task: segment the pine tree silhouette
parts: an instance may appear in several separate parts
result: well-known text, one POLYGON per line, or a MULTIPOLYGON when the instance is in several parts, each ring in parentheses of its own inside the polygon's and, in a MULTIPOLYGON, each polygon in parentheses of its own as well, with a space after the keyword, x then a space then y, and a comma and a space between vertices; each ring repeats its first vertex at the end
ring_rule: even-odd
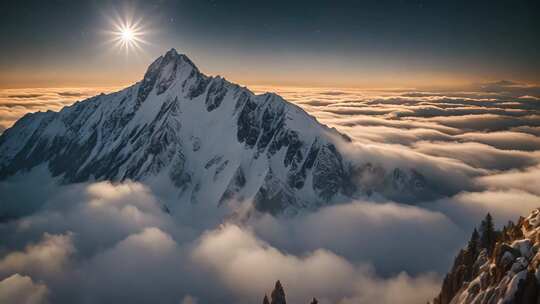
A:
POLYGON ((479 254, 479 233, 475 228, 468 243, 467 248, 463 253, 463 260, 462 262, 464 267, 464 271, 463 275, 465 280, 469 280, 472 278, 473 270, 473 266, 479 254))
POLYGON ((467 247, 467 250, 472 257, 476 258, 478 252, 479 242, 479 234, 476 228, 475 227, 472 234, 467 247))
POLYGON ((270 304, 268 298, 266 294, 265 295, 263 300, 263 304, 270 304))
POLYGON ((310 304, 318 304, 318 300, 315 298, 313 298, 310 304))
POLYGON ((285 292, 279 280, 278 280, 275 285, 275 287, 271 294, 271 304, 286 304, 285 292))
POLYGON ((480 246, 483 248, 487 249, 488 253, 491 254, 493 250, 496 240, 496 231, 495 231, 492 217, 489 212, 481 223, 480 232, 481 232, 480 241, 480 246))

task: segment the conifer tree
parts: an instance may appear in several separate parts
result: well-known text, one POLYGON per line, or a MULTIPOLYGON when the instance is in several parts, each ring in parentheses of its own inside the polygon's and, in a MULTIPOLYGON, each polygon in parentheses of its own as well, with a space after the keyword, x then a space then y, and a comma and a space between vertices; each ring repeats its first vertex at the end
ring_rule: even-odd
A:
POLYGON ((263 304, 270 304, 268 298, 266 294, 265 295, 263 300, 263 304))
POLYGON ((271 294, 271 304, 286 304, 285 293, 283 288, 279 280, 278 280, 275 285, 275 287, 271 294))
POLYGON ((481 223, 480 232, 481 232, 480 241, 480 246, 483 248, 487 249, 489 254, 492 252, 495 244, 496 238, 496 231, 495 231, 492 217, 489 212, 481 223))
POLYGON ((476 228, 475 227, 472 234, 467 247, 467 250, 473 259, 476 258, 478 252, 479 242, 479 234, 476 228))
POLYGON ((464 254, 463 266, 465 266, 464 279, 466 280, 470 280, 472 276, 473 270, 473 266, 478 256, 479 250, 479 234, 476 228, 475 228, 468 243, 466 251, 462 251, 462 254, 464 254))

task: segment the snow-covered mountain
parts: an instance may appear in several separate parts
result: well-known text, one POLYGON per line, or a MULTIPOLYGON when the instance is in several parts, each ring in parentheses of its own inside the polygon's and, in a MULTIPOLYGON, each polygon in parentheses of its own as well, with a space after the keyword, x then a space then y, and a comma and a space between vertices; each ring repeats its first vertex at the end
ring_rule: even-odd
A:
POLYGON ((521 303, 526 304, 540 303, 540 209, 535 209, 526 217, 520 217, 516 224, 509 222, 501 231, 491 230, 492 237, 487 237, 492 241, 483 241, 486 237, 474 233, 466 249, 461 250, 457 256, 452 268, 445 278, 440 294, 434 299, 433 304, 464 304, 475 303, 480 304, 487 303, 521 303))
POLYGON ((323 125, 300 108, 271 93, 256 95, 246 88, 231 83, 220 77, 210 77, 201 73, 188 57, 172 49, 152 63, 141 81, 116 93, 99 95, 64 108, 58 112, 40 112, 26 115, 0 137, 0 180, 42 164, 47 164, 52 174, 67 183, 94 180, 121 181, 127 179, 142 181, 165 176, 176 186, 180 201, 203 202, 219 204, 228 199, 252 199, 259 210, 274 213, 293 213, 303 208, 313 208, 352 197, 377 193, 398 200, 406 200, 428 192, 425 176, 414 170, 397 168, 385 169, 379 164, 368 163, 356 164, 345 158, 338 147, 349 139, 335 130, 323 125))

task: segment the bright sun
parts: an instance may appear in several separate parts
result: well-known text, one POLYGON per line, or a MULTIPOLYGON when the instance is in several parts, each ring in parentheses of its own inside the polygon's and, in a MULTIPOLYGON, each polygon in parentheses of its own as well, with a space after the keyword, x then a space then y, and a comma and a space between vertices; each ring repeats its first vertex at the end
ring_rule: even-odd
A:
POLYGON ((132 30, 127 28, 125 29, 123 29, 120 34, 121 34, 121 39, 125 42, 129 42, 133 40, 134 38, 134 34, 132 30))
POLYGON ((132 24, 128 23, 123 23, 118 26, 116 31, 114 32, 116 41, 119 46, 127 51, 134 48, 140 48, 140 42, 143 42, 140 37, 142 34, 139 28, 132 24))
POLYGON ((132 18, 122 19, 118 18, 112 22, 115 30, 109 31, 112 37, 112 41, 117 47, 126 51, 126 53, 132 50, 141 50, 141 44, 147 43, 141 38, 144 34, 142 27, 139 20, 134 22, 132 18))

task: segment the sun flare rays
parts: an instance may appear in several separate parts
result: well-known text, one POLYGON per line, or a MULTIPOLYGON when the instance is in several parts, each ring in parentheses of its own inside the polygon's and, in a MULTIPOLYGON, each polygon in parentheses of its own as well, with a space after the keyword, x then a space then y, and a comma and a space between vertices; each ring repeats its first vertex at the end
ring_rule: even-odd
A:
POLYGON ((136 19, 131 15, 122 17, 118 16, 111 19, 110 22, 112 26, 112 30, 107 31, 107 33, 110 37, 109 41, 113 44, 115 49, 125 51, 126 55, 133 52, 142 52, 143 50, 142 46, 149 43, 143 39, 148 30, 142 23, 142 19, 136 19))

